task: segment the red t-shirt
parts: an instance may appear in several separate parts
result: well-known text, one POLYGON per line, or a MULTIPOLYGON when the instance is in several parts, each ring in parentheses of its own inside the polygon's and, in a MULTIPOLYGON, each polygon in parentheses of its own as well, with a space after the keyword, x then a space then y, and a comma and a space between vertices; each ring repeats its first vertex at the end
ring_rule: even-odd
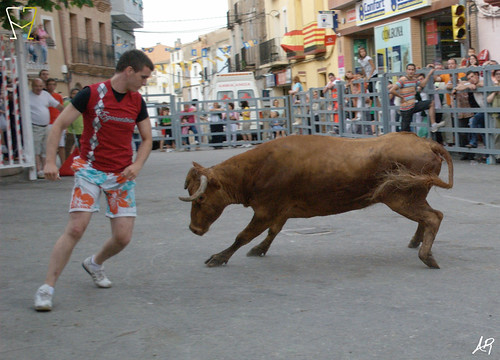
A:
MULTIPOLYGON (((60 112, 57 108, 53 107, 49 107, 50 119, 50 124, 53 124, 57 118, 59 116, 60 112)), ((49 94, 62 105, 63 105, 63 99, 61 95, 57 93, 54 92, 49 94)))
POLYGON ((132 163, 133 152, 131 144, 136 121, 141 111, 142 103, 142 96, 137 92, 127 92, 120 101, 116 99, 112 89, 110 80, 103 83, 94 84, 90 86, 90 97, 85 110, 82 114, 84 121, 84 129, 81 138, 81 157, 87 161, 95 169, 106 172, 119 173, 132 163))

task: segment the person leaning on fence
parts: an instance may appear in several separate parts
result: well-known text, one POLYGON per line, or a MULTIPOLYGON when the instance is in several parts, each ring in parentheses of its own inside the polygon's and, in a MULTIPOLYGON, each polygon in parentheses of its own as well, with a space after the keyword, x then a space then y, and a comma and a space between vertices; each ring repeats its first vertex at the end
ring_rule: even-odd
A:
POLYGON ((226 139, 224 132, 224 115, 223 110, 221 106, 218 102, 214 102, 213 107, 209 109, 208 120, 210 124, 211 140, 210 142, 215 149, 222 149, 222 144, 226 139))
POLYGON ((378 72, 374 62, 372 58, 367 55, 367 50, 363 47, 358 48, 358 62, 363 69, 366 79, 368 82, 368 90, 370 93, 373 92, 373 82, 370 82, 369 80, 378 76, 378 72))
POLYGON ((229 118, 230 122, 229 121, 231 135, 231 139, 234 144, 231 146, 236 147, 237 138, 238 122, 240 118, 239 113, 240 112, 235 111, 235 107, 234 103, 230 102, 228 105, 229 118))
MULTIPOLYGON (((172 138, 171 120, 170 113, 170 107, 165 106, 160 109, 160 126, 165 128, 162 132, 163 137, 167 137, 172 138)), ((165 141, 162 137, 159 147, 161 152, 172 152, 175 147, 174 141, 170 139, 165 141), (165 142, 166 144, 166 151, 164 147, 165 142)))
MULTIPOLYGON (((487 103, 491 104, 491 107, 497 108, 500 107, 500 90, 493 92, 487 96, 487 103)), ((493 71, 494 81, 495 86, 500 87, 500 69, 498 69, 493 71)), ((500 129, 500 113, 494 113, 491 115, 495 122, 495 128, 500 129)), ((495 134, 494 139, 494 145, 495 149, 500 149, 500 134, 495 134)), ((500 164, 500 155, 496 155, 496 162, 500 164)))
POLYGON ((296 103, 300 102, 300 100, 298 96, 297 96, 299 92, 303 92, 304 90, 303 86, 298 75, 295 75, 293 79, 293 85, 291 90, 289 90, 289 95, 292 95, 294 98, 294 102, 296 103))
POLYGON ((198 129, 195 123, 196 123, 196 118, 194 114, 197 110, 196 106, 191 105, 187 103, 183 105, 183 111, 181 111, 181 114, 185 114, 189 113, 189 115, 186 115, 188 120, 189 126, 189 130, 195 134, 195 144, 198 145, 201 143, 201 139, 199 133, 198 134, 198 129))
POLYGON ((402 99, 400 108, 401 116, 401 131, 411 131, 410 125, 414 113, 429 109, 429 116, 431 124, 431 131, 434 132, 440 127, 444 126, 444 122, 437 124, 435 121, 435 115, 434 100, 432 99, 416 103, 415 98, 417 85, 424 88, 429 80, 433 75, 435 69, 431 69, 423 81, 417 81, 415 76, 416 68, 415 64, 410 63, 406 67, 406 76, 402 76, 391 88, 391 93, 395 96, 402 99))
POLYGON ((250 129, 251 123, 251 114, 249 110, 249 106, 248 101, 244 100, 240 102, 240 107, 243 111, 241 112, 242 136, 244 142, 247 142, 242 146, 245 147, 251 147, 252 145, 251 146, 252 137, 250 129))
MULTIPOLYGON (((485 106, 484 97, 482 92, 476 90, 483 86, 483 82, 478 71, 469 70, 466 74, 467 81, 462 81, 452 90, 452 94, 462 91, 468 91, 468 98, 470 107, 478 109, 485 106)), ((484 128, 485 124, 485 117, 483 112, 477 112, 469 121, 469 126, 471 129, 478 128, 484 128)), ((464 146, 468 148, 477 148, 478 144, 478 137, 477 133, 471 133, 469 136, 469 142, 464 146)))
POLYGON ((81 155, 75 158, 72 166, 75 171, 73 190, 68 224, 52 250, 45 282, 37 291, 35 297, 35 311, 52 311, 52 300, 55 284, 68 261, 74 248, 83 235, 91 219, 92 213, 99 210, 99 199, 102 189, 106 196, 108 205, 106 216, 110 218, 111 228, 111 236, 96 254, 85 259, 82 265, 92 278, 96 286, 108 289, 112 284, 103 270, 103 262, 122 251, 131 241, 136 214, 135 181, 151 151, 152 145, 152 131, 146 104, 138 90, 145 85, 154 68, 153 63, 141 50, 131 50, 124 53, 117 62, 115 74, 109 80, 86 87, 79 92, 54 123, 48 139, 45 175, 48 180, 60 179, 56 162, 57 145, 63 129, 82 115, 84 119, 84 129, 81 139, 81 155), (143 141, 133 161, 132 136, 136 123, 143 141))

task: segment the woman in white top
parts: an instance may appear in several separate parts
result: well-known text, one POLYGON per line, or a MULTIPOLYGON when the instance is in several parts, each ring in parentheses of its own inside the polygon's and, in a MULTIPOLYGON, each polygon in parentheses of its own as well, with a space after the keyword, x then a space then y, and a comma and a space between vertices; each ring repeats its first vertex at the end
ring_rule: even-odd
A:
MULTIPOLYGON (((358 61, 361 66, 363 69, 367 80, 368 80, 374 77, 377 77, 378 72, 374 62, 372 58, 371 57, 367 55, 367 51, 364 47, 360 47, 358 50, 358 61)), ((369 92, 373 92, 373 82, 369 82, 368 87, 369 92)))

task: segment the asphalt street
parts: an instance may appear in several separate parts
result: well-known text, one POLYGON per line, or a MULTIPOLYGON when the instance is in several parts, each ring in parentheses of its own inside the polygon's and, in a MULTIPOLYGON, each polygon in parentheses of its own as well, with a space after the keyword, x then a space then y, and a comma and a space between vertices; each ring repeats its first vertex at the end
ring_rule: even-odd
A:
POLYGON ((455 186, 452 190, 432 189, 428 198, 431 205, 445 214, 432 252, 442 269, 428 269, 418 258, 416 250, 406 247, 417 225, 382 205, 334 216, 289 220, 264 258, 246 257, 246 252, 262 240, 262 236, 238 251, 224 267, 206 268, 205 259, 229 246, 251 218, 252 210, 238 205, 230 206, 202 238, 188 231, 190 204, 179 201, 178 196, 187 195, 182 185, 193 160, 208 167, 246 150, 239 148, 171 153, 153 152, 139 177, 136 194, 139 213, 132 243, 123 252, 106 263, 106 271, 113 284, 111 289, 97 289, 80 264, 84 258, 95 252, 109 235, 110 227, 103 211, 94 215, 90 225, 57 284, 52 313, 37 313, 32 306, 36 289, 43 283, 52 246, 65 227, 73 178, 66 177, 56 182, 41 180, 31 182, 17 177, 1 178, 0 186, 0 359, 78 360, 83 359, 265 360, 398 359, 500 359, 500 165, 471 164, 455 159, 455 186))

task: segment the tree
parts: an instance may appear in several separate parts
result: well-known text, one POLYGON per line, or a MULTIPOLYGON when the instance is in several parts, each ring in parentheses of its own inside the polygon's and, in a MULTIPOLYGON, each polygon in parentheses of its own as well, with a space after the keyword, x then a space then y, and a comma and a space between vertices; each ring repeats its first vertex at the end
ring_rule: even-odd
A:
MULTIPOLYGON (((7 13, 7 7, 36 7, 50 12, 61 9, 63 6, 67 8, 72 6, 76 6, 80 8, 85 5, 93 8, 93 0, 30 0, 21 2, 16 0, 0 0, 0 22, 2 23, 2 27, 6 29, 11 30, 11 25, 8 18, 7 13)), ((22 20, 16 19, 14 12, 8 11, 12 22, 23 25, 23 23, 28 23, 31 19, 29 21, 21 19, 22 20)))

